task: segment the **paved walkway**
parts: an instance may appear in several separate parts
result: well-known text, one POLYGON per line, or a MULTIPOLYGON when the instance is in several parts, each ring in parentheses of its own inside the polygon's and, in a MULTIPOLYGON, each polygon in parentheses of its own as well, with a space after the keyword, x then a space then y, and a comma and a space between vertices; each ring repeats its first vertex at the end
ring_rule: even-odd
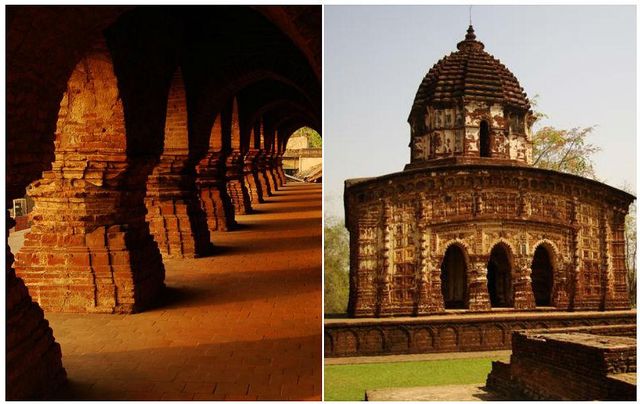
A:
POLYGON ((407 362, 460 359, 483 358, 490 358, 496 360, 508 360, 511 354, 511 350, 499 350, 495 351, 459 352, 416 354, 390 355, 368 356, 325 358, 324 365, 347 365, 360 364, 383 363, 407 362))
POLYGON ((165 261, 168 302, 160 308, 133 315, 67 314, 46 313, 63 353, 63 364, 68 373, 70 385, 59 399, 106 400, 120 399, 217 400, 320 400, 322 388, 321 329, 322 325, 321 304, 321 184, 290 184, 257 208, 258 213, 237 217, 242 229, 233 232, 217 234, 213 241, 218 251, 213 257, 165 261))
POLYGON ((395 388, 371 390, 366 390, 365 397, 367 401, 499 401, 504 399, 494 393, 485 390, 483 385, 450 385, 448 386, 433 386, 425 387, 395 388))

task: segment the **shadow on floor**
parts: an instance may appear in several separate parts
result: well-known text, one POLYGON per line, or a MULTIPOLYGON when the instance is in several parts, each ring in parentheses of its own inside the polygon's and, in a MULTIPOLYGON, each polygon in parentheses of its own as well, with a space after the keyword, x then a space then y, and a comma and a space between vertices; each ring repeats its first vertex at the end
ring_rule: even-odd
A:
POLYGON ((60 390, 54 399, 59 400, 213 400, 231 399, 240 400, 319 400, 321 395, 321 334, 309 336, 220 343, 133 350, 122 352, 91 352, 78 355, 64 355, 63 360, 69 379, 68 385, 60 390))

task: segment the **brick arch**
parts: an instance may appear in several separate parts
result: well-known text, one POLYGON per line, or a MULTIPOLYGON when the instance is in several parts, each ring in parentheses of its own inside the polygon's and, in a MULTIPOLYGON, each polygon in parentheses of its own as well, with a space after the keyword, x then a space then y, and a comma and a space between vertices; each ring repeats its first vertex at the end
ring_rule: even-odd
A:
MULTIPOLYGON (((142 168, 127 153, 127 138, 123 104, 110 53, 101 40, 79 62, 70 77, 66 93, 61 102, 55 138, 55 160, 51 171, 45 172, 42 179, 32 184, 28 192, 35 202, 32 231, 26 236, 25 247, 17 254, 15 266, 17 274, 23 278, 33 297, 45 310, 81 312, 132 312, 152 304, 164 286, 164 269, 155 244, 149 235, 144 218, 144 207, 135 195, 135 185, 130 189, 132 178, 144 177, 144 163, 142 168), (122 194, 122 189, 130 190, 125 198, 122 194)), ((137 182, 144 190, 144 178, 137 182)))
POLYGON ((221 147, 219 143, 227 140, 211 140, 216 124, 220 125, 217 129, 222 130, 220 118, 229 113, 229 102, 244 90, 260 82, 269 81, 281 83, 296 92, 303 95, 305 100, 309 100, 300 87, 290 79, 276 71, 260 68, 256 69, 242 72, 235 72, 235 76, 226 77, 224 84, 217 88, 206 89, 196 78, 190 78, 188 70, 185 71, 188 88, 194 87, 194 94, 189 103, 190 108, 193 112, 193 118, 189 121, 194 140, 194 149, 203 154, 212 146, 221 147))

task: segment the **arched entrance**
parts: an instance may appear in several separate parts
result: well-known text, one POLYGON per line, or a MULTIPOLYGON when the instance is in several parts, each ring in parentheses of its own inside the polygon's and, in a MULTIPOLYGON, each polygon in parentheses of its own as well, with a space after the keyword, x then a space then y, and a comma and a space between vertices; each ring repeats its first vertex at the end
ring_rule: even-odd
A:
POLYGON ((467 295, 467 281, 466 276, 467 268, 464 251, 459 245, 454 244, 448 247, 442 262, 441 271, 441 287, 444 304, 446 309, 466 308, 468 306, 467 295))
POLYGON ((513 307, 513 291, 511 277, 511 269, 512 267, 508 247, 502 243, 498 243, 491 251, 490 257, 487 266, 487 276, 488 290, 492 307, 513 307))
POLYGON ((489 130, 489 126, 487 121, 483 120, 480 124, 480 157, 490 157, 490 143, 489 130))
POLYGON ((536 306, 550 306, 553 283, 553 270, 552 257, 548 249, 545 245, 539 245, 536 249, 532 260, 531 269, 532 290, 534 295, 536 306))

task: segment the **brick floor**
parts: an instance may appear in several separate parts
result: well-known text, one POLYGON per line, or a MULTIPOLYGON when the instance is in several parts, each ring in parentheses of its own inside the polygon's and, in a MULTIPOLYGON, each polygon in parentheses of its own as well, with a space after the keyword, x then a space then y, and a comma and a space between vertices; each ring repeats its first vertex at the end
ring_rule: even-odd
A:
POLYGON ((46 313, 56 339, 62 345, 63 361, 70 383, 59 399, 108 400, 118 399, 140 400, 256 400, 320 400, 322 390, 321 319, 321 186, 314 184, 290 184, 256 208, 257 213, 238 217, 241 228, 233 232, 216 234, 213 240, 217 250, 212 257, 165 261, 168 291, 165 303, 158 308, 134 315, 71 314, 46 313))

